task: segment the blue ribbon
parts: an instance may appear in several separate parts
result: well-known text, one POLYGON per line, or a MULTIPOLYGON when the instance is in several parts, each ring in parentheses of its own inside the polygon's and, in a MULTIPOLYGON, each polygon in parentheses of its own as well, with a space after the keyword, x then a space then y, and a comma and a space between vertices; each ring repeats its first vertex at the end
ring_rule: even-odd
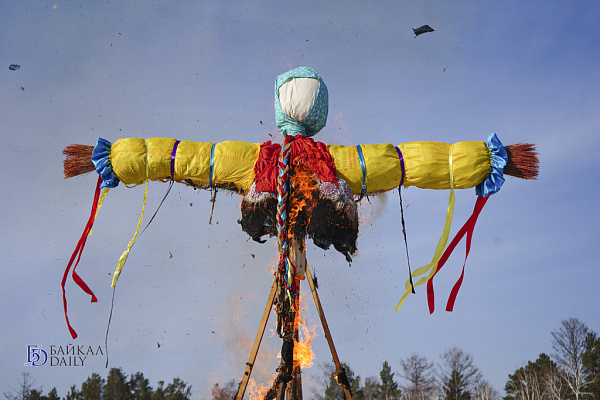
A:
POLYGON ((97 143, 92 152, 92 161, 96 171, 102 179, 101 188, 115 188, 120 181, 115 175, 113 171, 109 156, 112 143, 102 138, 98 138, 97 143))
POLYGON ((365 195, 367 194, 366 177, 366 166, 364 158, 362 151, 361 145, 356 145, 357 149, 360 163, 362 171, 362 183, 361 194, 361 198, 365 195))
POLYGON ((506 165, 508 160, 508 156, 504 147, 495 133, 490 133, 487 140, 487 145, 491 153, 491 166, 490 173, 486 179, 476 186, 476 194, 479 196, 486 197, 499 191, 505 180, 503 176, 503 169, 506 165))

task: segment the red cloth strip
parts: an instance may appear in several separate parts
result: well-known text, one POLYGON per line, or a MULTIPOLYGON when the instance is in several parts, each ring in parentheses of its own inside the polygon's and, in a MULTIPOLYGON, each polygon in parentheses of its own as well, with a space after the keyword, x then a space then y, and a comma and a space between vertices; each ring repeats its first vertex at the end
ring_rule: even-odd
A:
POLYGON ((475 224, 480 213, 488 199, 489 195, 486 197, 478 196, 478 198, 475 209, 473 213, 474 218, 473 219, 467 233, 466 248, 466 253, 461 275, 457 282, 455 284, 452 290, 447 303, 446 311, 450 312, 453 311, 454 304, 459 290, 462 284, 463 279, 464 275, 464 271, 467 258, 470 251, 472 237, 474 230, 475 224))
POLYGON ((435 276, 442 268, 462 238, 467 234, 465 259, 461 276, 455 284, 452 290, 448 301, 446 311, 452 311, 457 295, 463 280, 465 266, 470 250, 473 231, 479 215, 487 201, 490 195, 486 197, 478 196, 472 215, 469 218, 453 239, 439 260, 436 271, 432 277, 427 281, 427 288, 428 304, 430 313, 433 313, 435 308, 434 299, 433 279, 435 276))
MULTIPOLYGON (((302 135, 295 136, 286 136, 286 140, 293 140, 290 147, 290 160, 297 162, 303 161, 320 180, 337 184, 335 173, 335 163, 326 145, 321 142, 315 142, 312 138, 308 138, 302 135)), ((281 145, 267 141, 261 145, 258 159, 254 167, 256 190, 274 193, 277 193, 276 187, 277 177, 279 170, 279 155, 281 151, 281 145)))
POLYGON ((61 284, 63 296, 63 307, 68 328, 73 339, 77 338, 77 334, 70 324, 67 313, 67 303, 65 290, 65 286, 68 275, 72 265, 73 265, 72 277, 77 284, 86 293, 92 297, 91 302, 97 302, 97 299, 91 290, 75 271, 78 264, 86 242, 94 222, 98 204, 100 193, 100 184, 102 183, 102 179, 99 175, 97 183, 90 217, 88 221, 81 237, 73 253, 65 270, 61 284), (77 256, 77 259, 74 265, 72 264, 77 256))

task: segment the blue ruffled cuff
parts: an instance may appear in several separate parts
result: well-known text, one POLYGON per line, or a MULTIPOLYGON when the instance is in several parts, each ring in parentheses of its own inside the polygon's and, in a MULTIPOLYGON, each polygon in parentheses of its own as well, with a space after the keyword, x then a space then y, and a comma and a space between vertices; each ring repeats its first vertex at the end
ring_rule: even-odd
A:
POLYGON ((491 168, 490 173, 486 179, 476 186, 476 194, 480 196, 486 197, 499 191, 505 180, 503 176, 503 168, 506 166, 508 159, 507 153, 504 147, 495 133, 492 133, 488 136, 487 145, 491 153, 491 168))
POLYGON ((115 175, 113 171, 109 156, 110 155, 111 143, 105 139, 99 138, 96 145, 93 150, 92 155, 92 161, 98 174, 100 175, 103 181, 100 186, 102 188, 116 188, 120 180, 115 175))

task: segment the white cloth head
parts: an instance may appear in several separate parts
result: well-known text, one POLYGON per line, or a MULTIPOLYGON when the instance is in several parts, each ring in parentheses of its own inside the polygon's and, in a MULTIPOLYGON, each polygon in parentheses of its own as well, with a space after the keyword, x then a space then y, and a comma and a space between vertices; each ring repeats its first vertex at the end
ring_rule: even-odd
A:
POLYGON ((283 84, 279 89, 279 98, 283 112, 297 121, 301 121, 309 114, 310 110, 314 103, 319 89, 319 80, 312 78, 294 78, 283 84))

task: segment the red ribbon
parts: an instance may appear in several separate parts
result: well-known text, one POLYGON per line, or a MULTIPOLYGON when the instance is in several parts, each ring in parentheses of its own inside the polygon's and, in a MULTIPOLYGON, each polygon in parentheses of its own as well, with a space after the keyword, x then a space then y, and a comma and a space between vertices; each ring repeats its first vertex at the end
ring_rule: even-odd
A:
POLYGON ((433 279, 435 276, 442 268, 462 238, 467 234, 466 247, 466 252, 461 275, 455 284, 452 290, 447 303, 446 311, 452 312, 456 298, 463 281, 465 265, 470 251, 472 236, 478 217, 489 197, 489 195, 486 197, 478 196, 474 209, 472 214, 461 229, 458 232, 439 260, 435 274, 427 281, 427 288, 428 304, 430 313, 433 313, 435 308, 434 299, 433 279))
POLYGON ((65 286, 69 271, 73 265, 72 277, 79 287, 86 293, 92 297, 91 301, 92 303, 97 302, 97 299, 91 290, 76 272, 75 270, 78 264, 86 242, 94 222, 98 205, 100 193, 100 184, 102 183, 102 179, 99 175, 96 187, 95 194, 90 217, 74 252, 73 253, 65 270, 61 284, 63 296, 63 306, 67 325, 73 339, 77 338, 77 334, 70 324, 67 313, 67 303, 65 290, 65 286), (72 264, 77 256, 77 259, 74 265, 72 264))

